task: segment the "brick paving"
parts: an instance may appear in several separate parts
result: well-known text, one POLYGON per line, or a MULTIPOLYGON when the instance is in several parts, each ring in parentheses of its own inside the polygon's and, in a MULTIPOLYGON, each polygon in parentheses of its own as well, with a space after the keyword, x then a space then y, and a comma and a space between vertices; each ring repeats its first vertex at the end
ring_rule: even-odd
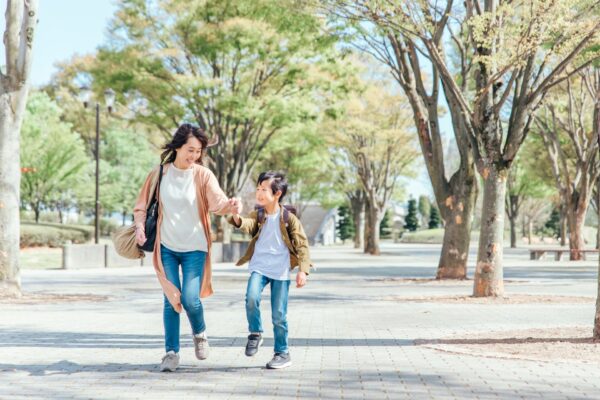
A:
MULTIPOLYGON (((397 280, 403 278, 433 278, 439 250, 438 246, 385 244, 381 258, 370 257, 348 247, 315 248, 312 255, 318 267, 305 289, 292 288, 289 309, 290 342, 293 367, 273 372, 263 367, 273 354, 268 295, 262 302, 266 340, 256 357, 246 358, 243 352, 247 333, 243 301, 247 270, 228 264, 216 264, 214 277, 215 295, 204 301, 211 353, 206 361, 195 360, 187 318, 182 318, 181 368, 175 373, 160 373, 157 368, 163 354, 162 295, 151 267, 80 270, 25 270, 21 273, 25 292, 109 296, 105 301, 51 301, 32 304, 0 303, 0 399, 421 399, 600 399, 600 365, 582 362, 549 362, 487 357, 441 352, 418 343, 453 335, 519 329, 578 326, 592 326, 594 303, 469 304, 445 304, 437 302, 403 302, 399 297, 471 294, 471 282, 436 283, 397 280)), ((580 263, 528 260, 527 250, 505 250, 505 273, 508 293, 545 294, 594 297, 596 289, 597 260, 580 263)), ((476 255, 470 254, 470 272, 476 255)))

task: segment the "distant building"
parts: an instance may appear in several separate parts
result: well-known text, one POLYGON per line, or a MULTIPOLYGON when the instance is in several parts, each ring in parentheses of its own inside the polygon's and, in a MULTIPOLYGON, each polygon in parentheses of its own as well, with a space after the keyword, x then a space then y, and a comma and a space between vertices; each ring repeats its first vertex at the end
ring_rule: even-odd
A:
POLYGON ((311 204, 304 206, 301 210, 301 216, 300 218, 309 241, 310 245, 331 245, 336 243, 337 239, 336 229, 337 221, 337 208, 326 209, 316 204, 311 204))

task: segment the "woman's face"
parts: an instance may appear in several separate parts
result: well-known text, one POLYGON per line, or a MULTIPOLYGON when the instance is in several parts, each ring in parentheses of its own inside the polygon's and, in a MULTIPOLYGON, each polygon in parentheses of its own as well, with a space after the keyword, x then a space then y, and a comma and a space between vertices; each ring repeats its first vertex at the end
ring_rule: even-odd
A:
POLYGON ((194 136, 190 136, 185 144, 180 148, 176 150, 176 157, 175 162, 177 167, 184 169, 189 168, 198 161, 202 154, 202 145, 200 141, 194 136))

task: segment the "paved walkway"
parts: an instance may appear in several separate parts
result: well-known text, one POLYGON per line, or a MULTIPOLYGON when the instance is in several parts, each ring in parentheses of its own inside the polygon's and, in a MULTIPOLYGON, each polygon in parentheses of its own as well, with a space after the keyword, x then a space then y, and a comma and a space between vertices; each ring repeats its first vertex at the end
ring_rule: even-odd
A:
MULTIPOLYGON (((318 269, 305 289, 291 289, 289 320, 293 366, 281 371, 266 370, 263 365, 271 358, 272 331, 268 330, 264 346, 254 358, 244 357, 246 327, 243 300, 246 272, 229 264, 216 265, 214 283, 216 294, 204 302, 211 348, 209 360, 199 361, 194 358, 188 321, 182 318, 182 367, 175 373, 160 373, 157 366, 163 353, 162 318, 162 296, 152 270, 148 267, 101 270, 63 270, 23 271, 23 290, 32 293, 90 294, 109 297, 103 300, 0 305, 0 399, 294 399, 465 399, 512 398, 577 399, 600 398, 600 365, 586 363, 526 361, 446 353, 419 345, 418 339, 434 339, 452 335, 515 329, 592 325, 594 304, 450 304, 389 300, 393 296, 421 296, 471 293, 471 281, 440 285, 397 281, 392 278, 434 277, 438 248, 426 245, 384 245, 382 257, 373 258, 347 247, 312 249, 318 269)), ((547 261, 529 261, 526 250, 505 251, 505 276, 513 282, 506 285, 509 293, 550 294, 595 296, 597 262, 574 263, 547 261)), ((268 297, 263 300, 265 326, 270 328, 268 297)), ((475 257, 472 253, 470 272, 475 257)))

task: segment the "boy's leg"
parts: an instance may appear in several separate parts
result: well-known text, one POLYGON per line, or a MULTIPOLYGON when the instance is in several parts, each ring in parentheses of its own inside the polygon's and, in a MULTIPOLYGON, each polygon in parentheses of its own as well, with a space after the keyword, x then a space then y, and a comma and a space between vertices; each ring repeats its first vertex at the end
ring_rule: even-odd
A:
POLYGON ((181 254, 181 258, 182 272, 183 276, 181 301, 189 319, 193 334, 198 334, 204 332, 206 327, 204 317, 202 304, 200 298, 200 291, 205 267, 206 253, 201 251, 186 252, 181 254))
POLYGON ((258 273, 253 272, 248 281, 246 296, 246 311, 248 323, 249 335, 245 350, 245 355, 251 357, 256 354, 263 341, 262 334, 262 321, 260 313, 260 306, 261 294, 269 279, 258 273))
MULTIPOLYGON (((179 340, 180 328, 180 317, 178 312, 171 305, 166 296, 164 296, 163 318, 165 335, 165 346, 166 352, 172 351, 178 354, 180 346, 179 340)), ((161 259, 167 279, 181 291, 181 285, 179 277, 179 268, 180 262, 178 254, 161 245, 161 259)))
POLYGON ((274 349, 275 353, 288 353, 288 334, 287 311, 288 298, 290 282, 289 280, 271 280, 271 297, 272 319, 274 332, 275 344, 274 349))
POLYGON ((248 282, 246 296, 246 312, 248 324, 248 329, 250 333, 262 333, 263 331, 260 309, 261 294, 269 279, 254 271, 250 276, 248 282))

